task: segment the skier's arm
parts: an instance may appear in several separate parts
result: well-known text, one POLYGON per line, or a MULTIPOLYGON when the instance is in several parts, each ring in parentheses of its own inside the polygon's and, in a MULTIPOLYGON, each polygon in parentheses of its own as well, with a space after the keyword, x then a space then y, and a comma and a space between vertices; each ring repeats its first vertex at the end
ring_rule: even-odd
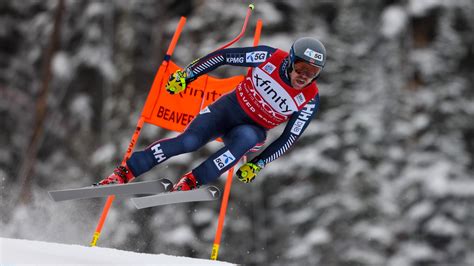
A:
POLYGON ((229 48, 216 51, 194 61, 186 67, 184 71, 186 74, 186 83, 188 84, 200 76, 224 65, 229 65, 247 67, 255 67, 259 65, 274 53, 276 49, 272 47, 260 45, 262 46, 229 48))
POLYGON ((168 92, 172 94, 176 94, 186 89, 187 85, 200 76, 213 70, 223 65, 230 65, 248 67, 255 67, 262 63, 276 51, 276 49, 268 46, 256 46, 254 47, 230 48, 216 51, 201 58, 195 60, 184 69, 182 70, 178 70, 171 74, 165 87, 168 92))
POLYGON ((296 142, 302 134, 318 111, 320 102, 319 99, 319 94, 317 94, 314 99, 307 103, 303 109, 296 113, 292 115, 280 137, 273 142, 260 154, 250 161, 257 164, 262 168, 269 163, 273 161, 281 156, 291 148, 296 142))
POLYGON ((317 94, 302 110, 292 115, 280 137, 270 144, 264 151, 249 162, 246 163, 239 168, 236 173, 239 180, 245 183, 252 182, 258 173, 268 164, 281 156, 293 146, 302 134, 318 111, 319 107, 319 94, 317 94))

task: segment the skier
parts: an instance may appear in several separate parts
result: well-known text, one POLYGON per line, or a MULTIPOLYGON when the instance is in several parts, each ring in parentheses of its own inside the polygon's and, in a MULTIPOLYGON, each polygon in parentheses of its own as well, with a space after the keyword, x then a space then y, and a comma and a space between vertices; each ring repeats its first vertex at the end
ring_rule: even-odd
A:
POLYGON ((220 175, 237 163, 241 157, 256 146, 260 145, 265 141, 268 130, 285 122, 286 126, 280 137, 273 142, 260 154, 240 167, 236 173, 240 181, 250 183, 264 167, 285 153, 301 135, 317 112, 319 105, 319 96, 316 81, 326 62, 326 51, 324 45, 317 39, 305 37, 295 41, 288 53, 282 50, 267 46, 231 48, 216 51, 191 63, 183 70, 178 70, 170 76, 166 89, 170 94, 177 94, 185 90, 187 85, 200 76, 224 65, 251 67, 245 78, 235 89, 201 111, 181 134, 173 138, 158 140, 142 151, 134 152, 124 166, 117 167, 112 174, 94 185, 120 184, 128 182, 159 164, 176 155, 195 151, 207 143, 219 137, 223 138, 224 146, 193 170, 183 175, 173 187, 172 191, 193 189, 201 185, 215 182, 220 175))

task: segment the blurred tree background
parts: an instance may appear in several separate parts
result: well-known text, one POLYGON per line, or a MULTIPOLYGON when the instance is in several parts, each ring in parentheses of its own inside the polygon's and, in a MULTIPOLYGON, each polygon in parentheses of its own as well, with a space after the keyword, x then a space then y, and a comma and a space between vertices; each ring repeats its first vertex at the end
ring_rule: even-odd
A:
MULTIPOLYGON (((256 18, 264 20, 261 43, 287 50, 296 38, 306 36, 318 37, 327 47, 328 64, 318 81, 321 97, 320 112, 300 140, 290 152, 264 169, 253 184, 234 183, 219 256, 221 260, 248 265, 474 265, 474 89, 474 2, 470 0, 371 0, 259 1, 246 34, 236 46, 251 46, 256 18)), ((232 39, 240 31, 248 1, 194 0, 190 1, 112 0, 8 0, 0 2, 0 115, 2 128, 0 132, 1 236, 88 245, 105 200, 87 200, 53 203, 46 194, 48 190, 90 185, 111 172, 126 150, 149 89, 180 16, 186 16, 188 20, 172 59, 183 66, 232 39)), ((99 246, 151 253, 160 253, 201 258, 209 258, 217 222, 219 202, 175 205, 136 211, 129 201, 116 200, 104 227, 99 246)), ((144 175, 143 180, 165 177, 175 180, 218 148, 220 144, 213 142, 196 153, 178 156, 144 175)), ((155 140, 176 134, 147 125, 142 133, 137 150, 155 140)), ((245 68, 223 67, 213 74, 222 77, 245 73, 245 68)), ((271 132, 267 143, 280 134, 280 128, 271 132)))

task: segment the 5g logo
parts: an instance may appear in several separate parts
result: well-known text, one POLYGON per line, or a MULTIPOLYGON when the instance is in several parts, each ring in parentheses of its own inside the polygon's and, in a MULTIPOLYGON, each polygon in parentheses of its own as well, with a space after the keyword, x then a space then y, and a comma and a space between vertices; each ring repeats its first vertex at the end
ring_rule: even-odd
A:
POLYGON ((305 55, 311 58, 321 62, 323 61, 323 54, 315 51, 309 48, 307 48, 304 53, 304 55, 305 55))
POLYGON ((213 160, 214 163, 219 170, 221 170, 228 165, 235 161, 235 158, 229 150, 226 151, 226 152, 221 155, 217 158, 213 160))
POLYGON ((246 62, 252 63, 257 62, 264 62, 267 56, 267 52, 265 51, 256 51, 252 52, 246 53, 246 62))

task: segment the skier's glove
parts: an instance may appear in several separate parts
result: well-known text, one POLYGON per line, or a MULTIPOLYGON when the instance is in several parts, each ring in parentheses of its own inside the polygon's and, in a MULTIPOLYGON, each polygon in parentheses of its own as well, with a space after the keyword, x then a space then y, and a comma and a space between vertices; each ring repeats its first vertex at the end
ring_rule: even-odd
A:
POLYGON ((252 182, 263 167, 263 162, 251 163, 253 162, 248 162, 243 165, 238 169, 236 174, 239 180, 245 183, 247 183, 252 182))
POLYGON ((186 72, 185 72, 181 70, 178 70, 171 75, 170 75, 169 79, 165 87, 167 91, 171 94, 176 94, 181 92, 186 89, 186 72))

